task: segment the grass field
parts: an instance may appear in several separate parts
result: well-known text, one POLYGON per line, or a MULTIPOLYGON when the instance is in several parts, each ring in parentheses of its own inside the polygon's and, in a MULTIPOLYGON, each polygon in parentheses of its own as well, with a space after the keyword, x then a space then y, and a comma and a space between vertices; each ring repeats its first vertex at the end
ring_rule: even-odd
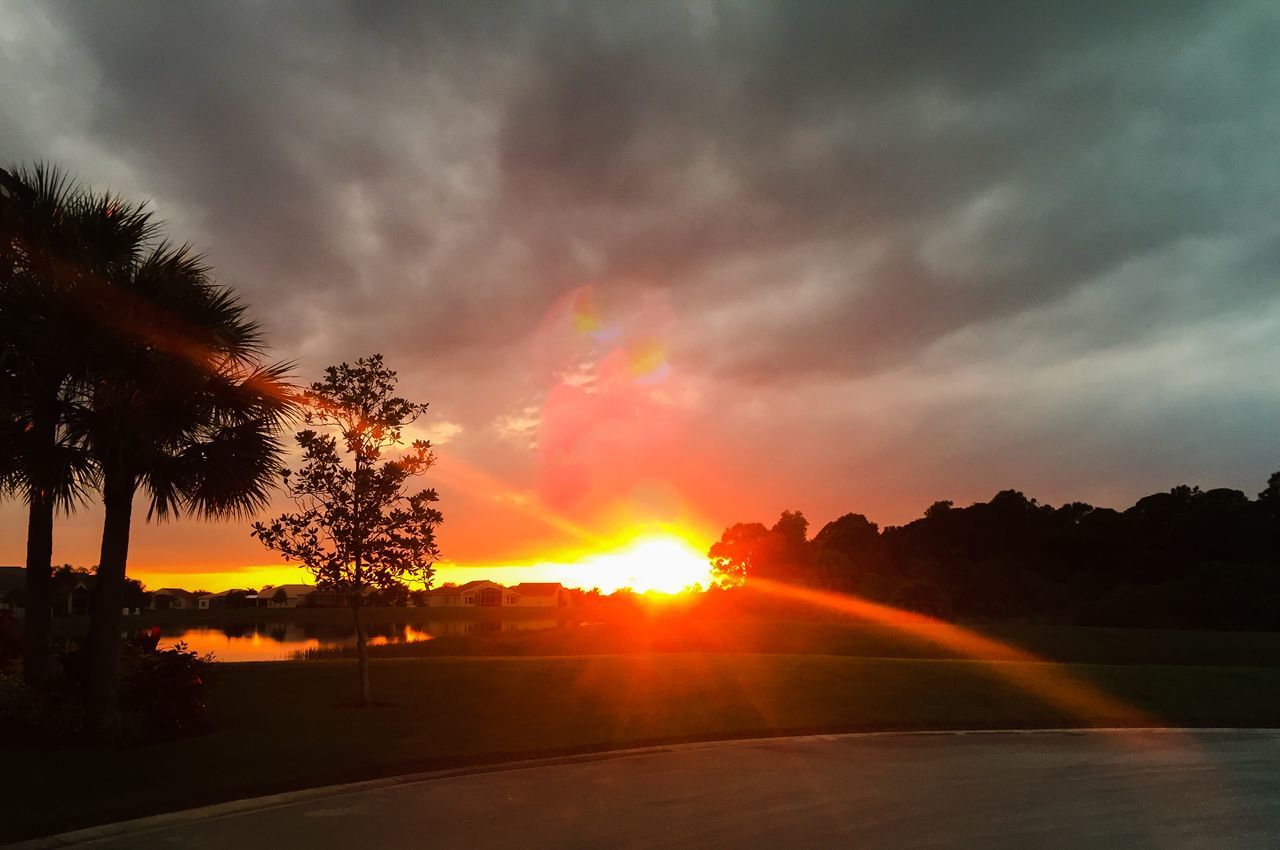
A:
POLYGON ((374 695, 387 705, 366 711, 350 706, 355 674, 349 661, 221 665, 213 705, 218 730, 201 738, 120 750, 0 750, 0 799, 6 800, 0 839, 12 839, 205 803, 393 773, 554 753, 582 752, 633 744, 820 731, 973 728, 1147 724, 1247 726, 1280 725, 1280 668, 1173 665, 1053 665, 827 655, 701 653, 569 656, 565 657, 385 659, 373 664, 374 695), (1049 672, 1109 693, 1116 700, 1087 718, 1013 683, 1037 680, 1049 672))
MULTIPOLYGON (((767 653, 837 655, 860 657, 942 659, 957 657, 945 647, 945 640, 931 639, 928 631, 910 635, 886 625, 844 621, 779 620, 744 617, 717 619, 654 616, 541 630, 480 632, 468 635, 445 636, 429 641, 372 647, 374 657, 386 658, 474 656, 561 656, 646 653, 767 653)), ((1099 664, 1168 664, 1209 666, 1280 666, 1280 633, 1184 631, 1001 624, 972 627, 984 635, 1047 660, 1099 664)), ((353 657, 353 648, 313 651, 309 656, 320 659, 353 657)))
MULTIPOLYGON (((374 657, 533 656, 687 652, 817 654, 894 658, 949 658, 955 656, 925 636, 911 636, 888 626, 830 618, 738 615, 716 616, 658 607, 648 613, 552 608, 455 609, 445 608, 367 608, 361 614, 367 624, 423 625, 451 621, 465 621, 498 625, 505 621, 551 620, 581 624, 543 630, 478 632, 411 644, 372 647, 374 657)), ((1192 631, 1018 624, 973 624, 971 629, 1053 661, 1104 664, 1167 664, 1215 666, 1280 666, 1280 633, 1192 631)), ((125 622, 130 628, 146 625, 212 627, 281 623, 349 627, 351 612, 343 607, 198 611, 149 611, 125 622)), ((58 635, 80 635, 87 629, 87 618, 55 618, 58 635)), ((313 653, 319 659, 351 657, 352 649, 313 653)))

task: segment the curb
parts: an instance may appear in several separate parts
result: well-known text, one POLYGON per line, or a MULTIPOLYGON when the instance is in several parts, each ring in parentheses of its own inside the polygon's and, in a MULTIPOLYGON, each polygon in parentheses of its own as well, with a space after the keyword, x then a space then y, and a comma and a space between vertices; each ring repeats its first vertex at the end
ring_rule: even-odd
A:
POLYGON ((459 777, 525 770, 550 766, 617 760, 658 754, 775 744, 886 738, 1046 735, 1189 734, 1201 735, 1248 734, 1280 735, 1280 728, 1109 727, 1089 728, 1066 728, 880 731, 772 736, 646 746, 427 771, 280 793, 215 804, 95 826, 4 845, 0 850, 49 850, 107 838, 142 834, 178 824, 190 824, 246 813, 280 808, 303 802, 351 793, 425 783, 459 777))

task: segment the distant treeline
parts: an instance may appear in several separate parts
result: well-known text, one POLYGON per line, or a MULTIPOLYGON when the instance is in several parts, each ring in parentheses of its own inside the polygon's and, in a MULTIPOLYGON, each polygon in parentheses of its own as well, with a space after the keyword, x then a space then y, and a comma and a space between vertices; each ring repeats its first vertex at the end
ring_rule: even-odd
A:
POLYGON ((1078 502, 1055 507, 1006 489, 987 502, 959 508, 948 501, 937 502, 909 524, 881 529, 861 514, 850 513, 830 522, 809 539, 807 520, 798 512, 785 512, 770 529, 756 522, 729 527, 709 553, 723 584, 749 584, 752 576, 847 593, 940 617, 1146 627, 1280 630, 1280 471, 1256 500, 1237 490, 1181 486, 1142 498, 1123 512, 1078 502))

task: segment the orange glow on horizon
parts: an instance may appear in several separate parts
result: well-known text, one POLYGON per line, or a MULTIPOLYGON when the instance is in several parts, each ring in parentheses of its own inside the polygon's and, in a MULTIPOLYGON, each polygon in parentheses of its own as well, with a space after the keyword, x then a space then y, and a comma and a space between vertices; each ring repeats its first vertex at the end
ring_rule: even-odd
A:
MULTIPOLYGON (((505 584, 546 581, 586 590, 597 588, 607 594, 626 587, 641 593, 675 594, 694 588, 707 588, 711 583, 710 565, 705 553, 708 546, 695 534, 668 526, 618 537, 613 544, 601 543, 598 548, 578 550, 555 557, 517 563, 474 565, 440 562, 436 564, 432 586, 486 579, 505 584)), ((149 590, 171 587, 214 592, 235 588, 250 588, 293 583, 314 584, 311 574, 301 567, 284 564, 248 566, 237 569, 202 571, 143 570, 131 571, 131 576, 140 579, 149 590)))
POLYGON ((587 589, 598 588, 606 594, 626 587, 637 592, 679 593, 695 587, 707 588, 712 579, 705 546, 690 533, 669 528, 647 533, 634 534, 600 550, 585 550, 554 559, 538 560, 520 564, 499 564, 483 566, 438 565, 435 584, 486 578, 503 583, 517 583, 523 581, 557 581, 566 586, 587 589))
POLYGON ((252 565, 236 568, 209 570, 170 570, 130 569, 128 577, 140 580, 149 591, 170 587, 211 592, 219 592, 230 589, 260 588, 267 585, 296 584, 313 584, 315 579, 302 567, 285 564, 273 565, 252 565))

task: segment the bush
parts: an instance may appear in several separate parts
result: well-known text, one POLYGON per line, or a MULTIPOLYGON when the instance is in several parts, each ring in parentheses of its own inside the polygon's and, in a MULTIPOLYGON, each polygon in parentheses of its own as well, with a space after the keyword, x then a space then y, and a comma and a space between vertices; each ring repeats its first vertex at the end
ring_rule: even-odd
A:
POLYGON ((16 617, 10 611, 0 611, 0 674, 11 672, 16 666, 22 657, 23 651, 23 643, 16 617))
POLYGON ((68 743, 82 738, 86 725, 82 705, 76 692, 69 692, 62 688, 39 689, 25 686, 16 676, 0 675, 0 743, 15 745, 40 745, 68 743))
MULTIPOLYGON (((121 743, 142 743, 199 734, 211 728, 207 702, 211 656, 201 656, 180 643, 170 649, 158 650, 158 631, 141 632, 125 644, 121 659, 120 714, 116 740, 121 743)), ((11 744, 64 745, 86 741, 88 726, 82 702, 85 667, 83 654, 78 651, 59 656, 55 675, 45 688, 26 687, 15 677, 0 673, 0 742, 11 744)))
POLYGON ((126 653, 122 664, 121 709, 126 735, 135 740, 156 740, 187 736, 207 731, 210 727, 207 702, 210 656, 202 656, 178 642, 173 648, 164 650, 133 644, 126 653))

